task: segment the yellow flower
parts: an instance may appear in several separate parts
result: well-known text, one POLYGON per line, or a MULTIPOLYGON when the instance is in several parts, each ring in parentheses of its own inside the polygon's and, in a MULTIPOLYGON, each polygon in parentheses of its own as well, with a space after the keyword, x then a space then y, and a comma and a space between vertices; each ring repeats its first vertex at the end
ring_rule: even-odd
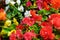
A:
POLYGON ((12 31, 8 32, 8 36, 10 36, 12 32, 15 32, 16 34, 16 30, 10 30, 12 31))
POLYGON ((0 34, 2 35, 6 34, 5 30, 2 30, 0 34))
POLYGON ((11 24, 11 20, 6 20, 6 21, 4 25, 6 26, 10 26, 11 24))
POLYGON ((36 2, 34 2, 34 6, 36 6, 36 2))
POLYGON ((16 18, 13 18, 13 21, 15 25, 18 25, 19 24, 16 18))

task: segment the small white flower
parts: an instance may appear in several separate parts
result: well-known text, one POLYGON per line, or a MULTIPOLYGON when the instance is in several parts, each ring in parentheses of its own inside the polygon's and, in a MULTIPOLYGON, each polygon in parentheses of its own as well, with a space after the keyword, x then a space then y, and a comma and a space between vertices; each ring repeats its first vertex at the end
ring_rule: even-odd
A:
POLYGON ((21 5, 22 6, 18 7, 18 10, 22 12, 24 11, 24 7, 21 5))
POLYGON ((20 0, 19 0, 16 1, 19 6, 21 2, 20 0))
POLYGON ((31 12, 26 10, 25 14, 24 12, 25 17, 28 17, 33 16, 29 13, 31 12))
POLYGON ((11 3, 13 5, 16 3, 12 0, 5 0, 6 5, 7 4, 11 3))
POLYGON ((10 0, 5 0, 5 3, 8 4, 10 3, 10 0))
POLYGON ((10 2, 13 6, 15 3, 14 1, 10 1, 10 2))
POLYGON ((6 6, 5 9, 6 12, 9 8, 9 6, 6 6))

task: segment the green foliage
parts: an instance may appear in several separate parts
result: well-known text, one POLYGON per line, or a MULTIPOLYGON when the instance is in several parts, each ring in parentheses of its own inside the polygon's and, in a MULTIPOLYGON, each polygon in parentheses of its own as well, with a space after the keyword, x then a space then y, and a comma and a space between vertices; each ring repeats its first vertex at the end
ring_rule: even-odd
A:
POLYGON ((46 21, 48 17, 47 16, 43 16, 42 21, 46 21))
POLYGON ((42 9, 38 11, 38 14, 40 14, 44 16, 45 15, 49 15, 50 13, 48 10, 42 9))
POLYGON ((38 14, 40 14, 44 16, 44 15, 48 15, 54 13, 58 13, 60 11, 58 10, 53 9, 55 8, 50 8, 50 10, 48 10, 42 9, 38 11, 38 14))
POLYGON ((24 1, 21 0, 22 5, 25 6, 26 6, 26 2, 29 0, 22 0, 24 1))
POLYGON ((55 39, 58 40, 60 37, 60 30, 58 30, 54 28, 53 31, 53 32, 55 35, 55 39))
POLYGON ((55 38, 57 40, 60 38, 60 35, 56 35, 55 38))
POLYGON ((43 40, 42 36, 41 38, 40 36, 40 34, 37 39, 37 37, 32 39, 33 40, 43 40))
POLYGON ((14 17, 17 18, 18 20, 21 20, 23 18, 22 13, 14 5, 10 5, 10 8, 9 8, 10 10, 7 11, 7 18, 10 19, 14 18, 14 17), (19 18, 19 19, 18 18, 19 18))
POLYGON ((33 26, 29 27, 30 30, 34 30, 34 32, 38 34, 40 32, 40 28, 42 28, 37 25, 39 24, 34 24, 33 26))
POLYGON ((43 40, 40 38, 33 38, 33 40, 43 40))
POLYGON ((9 40, 9 36, 8 38, 7 34, 3 36, 2 35, 2 40, 9 40))
POLYGON ((48 11, 51 13, 58 13, 60 11, 58 10, 57 10, 53 8, 52 8, 48 11))
POLYGON ((4 24, 4 21, 0 21, 0 26, 1 28, 4 24))

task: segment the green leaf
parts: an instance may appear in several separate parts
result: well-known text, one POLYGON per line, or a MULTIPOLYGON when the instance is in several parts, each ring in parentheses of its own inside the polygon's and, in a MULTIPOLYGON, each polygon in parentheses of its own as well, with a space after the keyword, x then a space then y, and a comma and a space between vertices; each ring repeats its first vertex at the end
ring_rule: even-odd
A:
MULTIPOLYGON (((5 30, 3 31, 5 34, 9 34, 7 33, 11 31, 10 30, 6 28, 5 28, 1 30, 5 30)), ((3 34, 3 33, 2 32, 2 34, 3 34)))
POLYGON ((43 40, 43 38, 39 36, 38 38, 34 38, 31 40, 43 40))
POLYGON ((13 5, 9 5, 10 7, 8 12, 7 10, 7 17, 8 19, 12 19, 13 17, 19 20, 21 20, 23 18, 22 14, 18 9, 17 7, 13 5))
POLYGON ((41 39, 35 38, 32 39, 35 40, 39 40, 41 39))
POLYGON ((7 12, 7 18, 10 19, 12 18, 11 13, 12 12, 7 12))
POLYGON ((60 37, 60 35, 56 35, 55 38, 56 39, 58 40, 60 37))
POLYGON ((51 12, 55 12, 55 9, 53 8, 50 9, 51 12))
POLYGON ((58 13, 60 11, 53 8, 51 8, 50 11, 52 13, 58 13))
POLYGON ((10 31, 17 28, 14 28, 17 26, 15 24, 11 24, 11 26, 7 27, 4 26, 3 29, 5 30, 9 30, 10 31))
POLYGON ((39 28, 38 24, 34 24, 33 26, 29 27, 30 30, 34 30, 34 32, 38 34, 40 31, 40 26, 39 28))
POLYGON ((43 16, 42 21, 46 21, 48 17, 47 16, 43 16))
POLYGON ((40 11, 39 9, 38 14, 45 15, 49 15, 50 13, 50 12, 44 9, 41 10, 40 11))

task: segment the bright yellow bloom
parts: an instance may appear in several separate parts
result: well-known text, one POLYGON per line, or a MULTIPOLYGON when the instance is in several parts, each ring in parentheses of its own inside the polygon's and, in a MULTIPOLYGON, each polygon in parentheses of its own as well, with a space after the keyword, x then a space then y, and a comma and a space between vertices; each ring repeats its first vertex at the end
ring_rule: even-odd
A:
POLYGON ((5 30, 2 30, 0 34, 2 35, 6 34, 5 30))
POLYGON ((36 2, 34 2, 34 6, 36 6, 36 2))
POLYGON ((19 24, 16 18, 13 18, 13 21, 15 25, 18 25, 19 24))
POLYGON ((10 26, 11 24, 11 20, 6 20, 5 24, 3 25, 6 26, 10 26))
POLYGON ((15 32, 16 34, 16 30, 10 30, 12 31, 8 32, 8 36, 10 36, 12 32, 15 32))

